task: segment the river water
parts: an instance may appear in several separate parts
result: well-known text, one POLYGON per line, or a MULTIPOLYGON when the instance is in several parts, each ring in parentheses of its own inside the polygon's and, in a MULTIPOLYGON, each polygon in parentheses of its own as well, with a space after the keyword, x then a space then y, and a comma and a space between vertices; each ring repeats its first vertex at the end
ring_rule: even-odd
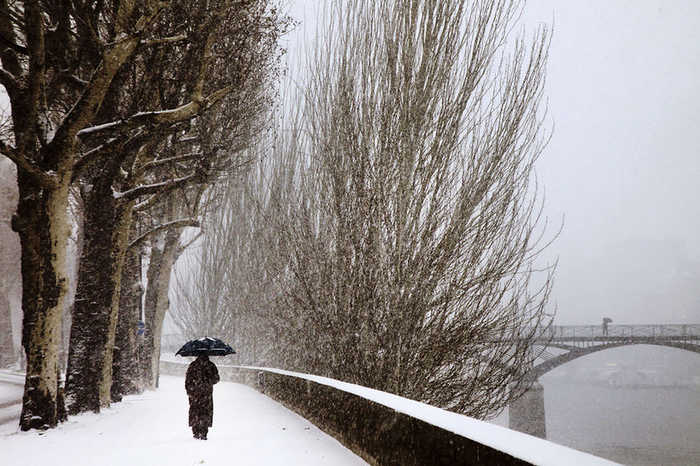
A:
MULTIPOLYGON (((551 441, 629 465, 647 465, 700 466, 700 354, 677 349, 646 345, 636 345, 607 350, 580 358, 553 370, 539 380, 544 388, 547 436, 551 441)), ((493 421, 507 426, 507 412, 493 421)))

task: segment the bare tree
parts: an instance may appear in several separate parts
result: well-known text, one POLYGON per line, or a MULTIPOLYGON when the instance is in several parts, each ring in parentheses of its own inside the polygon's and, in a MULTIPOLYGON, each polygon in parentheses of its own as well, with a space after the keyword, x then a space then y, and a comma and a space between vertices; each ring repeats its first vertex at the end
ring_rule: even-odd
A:
MULTIPOLYGON (((214 207, 203 223, 203 233, 196 246, 183 260, 182 265, 176 269, 175 293, 175 306, 170 309, 170 315, 184 337, 193 338, 209 335, 222 338, 231 343, 237 352, 236 357, 237 362, 247 364, 258 364, 265 360, 270 339, 261 328, 261 315, 269 304, 269 291, 260 261, 266 253, 260 249, 257 235, 260 230, 256 195, 260 187, 260 175, 266 166, 262 164, 257 164, 246 171, 209 190, 207 203, 214 207)), ((248 152, 250 159, 257 159, 265 149, 259 146, 248 152)))
POLYGON ((161 336, 164 317, 170 305, 169 293, 173 266, 192 239, 182 236, 186 224, 177 225, 177 221, 184 216, 197 220, 188 226, 198 226, 212 215, 216 218, 210 224, 221 221, 216 209, 229 207, 218 200, 231 184, 236 184, 256 162, 256 158, 250 155, 246 148, 256 144, 261 135, 265 133, 279 70, 276 52, 276 41, 280 33, 286 30, 287 18, 278 18, 275 29, 268 31, 268 38, 258 43, 262 50, 254 56, 257 64, 252 66, 248 64, 250 70, 245 82, 235 94, 235 101, 224 99, 214 112, 209 112, 197 119, 195 131, 200 151, 214 155, 208 158, 206 168, 208 175, 204 181, 178 193, 179 204, 171 206, 169 213, 159 219, 161 223, 170 224, 174 227, 162 232, 158 241, 151 241, 148 282, 146 297, 146 339, 144 375, 147 386, 157 387, 161 336), (226 187, 220 189, 219 183, 226 187))
POLYGON ((158 2, 121 2, 95 9, 73 2, 15 2, 1 1, 0 6, 0 34, 3 39, 0 80, 10 100, 12 117, 12 136, 0 139, 0 152, 14 162, 18 169, 19 203, 12 227, 19 234, 22 248, 23 335, 22 340, 27 360, 27 374, 20 425, 23 430, 55 426, 57 421, 58 363, 59 327, 66 294, 66 243, 71 230, 67 212, 69 190, 75 166, 78 132, 92 123, 115 75, 143 41, 149 38, 148 30, 164 5, 158 2))
MULTIPOLYGON (((203 176, 199 169, 181 181, 142 186, 143 177, 135 176, 134 189, 127 193, 113 189, 110 177, 121 181, 129 161, 158 158, 148 152, 163 141, 152 139, 164 129, 189 122, 234 91, 239 76, 215 75, 227 58, 225 51, 235 48, 246 51, 246 21, 241 21, 267 1, 163 2, 146 0, 135 2, 45 2, 1 1, 0 6, 0 34, 2 41, 0 80, 10 99, 12 118, 11 134, 0 137, 0 152, 14 162, 18 170, 19 204, 11 226, 19 233, 22 248, 23 344, 27 359, 27 377, 20 425, 23 430, 56 426, 57 418, 58 369, 57 358, 61 316, 67 296, 67 243, 71 228, 68 208, 70 183, 88 178, 96 182, 84 184, 100 193, 86 203, 89 212, 98 213, 100 197, 105 203, 105 230, 101 238, 120 237, 102 244, 125 245, 130 210, 125 204, 203 176), (117 89, 135 90, 145 68, 162 86, 145 86, 129 100, 117 89), (242 35, 222 35, 221 25, 232 19, 243 29, 242 35), (183 69, 191 73, 182 80, 168 72, 183 69), (99 168, 109 176, 93 177, 99 168), (176 88, 176 93, 157 92, 176 88)), ((84 330, 83 316, 95 311, 95 365, 85 364, 90 348, 86 344, 69 365, 69 376, 77 370, 88 378, 82 385, 69 381, 68 387, 89 387, 87 394, 71 393, 70 402, 77 401, 76 410, 96 409, 108 402, 118 299, 121 253, 115 252, 118 261, 95 268, 95 281, 105 276, 105 291, 78 289, 78 295, 99 297, 92 309, 92 301, 77 301, 87 312, 75 312, 73 324, 84 330)), ((86 244, 100 244, 86 230, 86 244)), ((255 30, 251 39, 255 41, 265 34, 255 30)), ((267 26, 275 28, 274 20, 266 16, 267 26)), ((245 65, 248 55, 243 52, 240 62, 245 65)))
POLYGON ((531 344, 549 323, 545 309, 552 281, 553 267, 547 267, 538 276, 535 261, 543 245, 544 228, 534 175, 535 162, 548 136, 544 130, 542 100, 548 44, 547 30, 541 27, 530 41, 509 37, 523 7, 519 1, 441 1, 350 0, 331 6, 330 21, 306 70, 309 77, 296 103, 299 110, 275 144, 260 214, 267 221, 262 249, 271 251, 264 264, 274 307, 266 318, 277 334, 272 341, 278 362, 288 367, 310 371, 410 397, 481 418, 497 412, 523 389, 523 375, 534 358, 531 344))

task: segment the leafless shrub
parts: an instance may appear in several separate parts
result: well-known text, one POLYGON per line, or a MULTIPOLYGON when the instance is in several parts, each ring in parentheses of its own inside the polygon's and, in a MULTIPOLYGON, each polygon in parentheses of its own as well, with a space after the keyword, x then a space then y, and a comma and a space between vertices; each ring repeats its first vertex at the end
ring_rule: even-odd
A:
POLYGON ((547 138, 542 101, 548 45, 547 29, 541 27, 530 41, 508 38, 521 10, 520 1, 388 1, 351 0, 333 5, 329 23, 308 66, 309 79, 295 103, 299 112, 287 117, 291 129, 281 132, 266 172, 270 180, 259 203, 266 225, 255 247, 270 252, 262 263, 275 304, 267 322, 278 329, 272 343, 279 364, 377 388, 483 418, 498 411, 524 388, 523 376, 535 356, 531 344, 548 325, 547 303, 555 267, 545 267, 540 275, 534 260, 545 245, 541 204, 534 176, 535 163, 547 138))

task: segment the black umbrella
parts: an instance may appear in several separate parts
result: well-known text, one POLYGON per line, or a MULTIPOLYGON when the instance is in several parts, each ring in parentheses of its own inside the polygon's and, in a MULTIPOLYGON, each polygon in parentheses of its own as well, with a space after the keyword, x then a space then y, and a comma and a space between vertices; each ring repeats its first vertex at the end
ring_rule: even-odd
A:
POLYGON ((185 356, 198 356, 202 354, 205 354, 209 356, 222 356, 230 354, 235 354, 235 351, 221 340, 217 338, 207 337, 203 337, 203 338, 192 340, 184 344, 176 353, 176 355, 185 356))

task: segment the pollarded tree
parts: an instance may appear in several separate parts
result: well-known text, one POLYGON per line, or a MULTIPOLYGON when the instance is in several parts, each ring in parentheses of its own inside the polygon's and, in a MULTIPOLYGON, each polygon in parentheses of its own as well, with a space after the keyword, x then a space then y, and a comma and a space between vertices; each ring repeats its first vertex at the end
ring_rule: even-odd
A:
POLYGON ((548 45, 548 33, 541 28, 530 41, 509 36, 523 6, 516 0, 467 1, 463 0, 350 0, 331 6, 330 22, 305 73, 309 76, 297 104, 303 108, 275 145, 272 185, 262 202, 268 225, 264 247, 271 252, 267 270, 278 301, 271 323, 284 329, 275 343, 278 358, 283 364, 410 397, 481 418, 502 409, 522 388, 523 375, 534 356, 531 344, 547 326, 546 306, 554 268, 549 268, 536 279, 534 262, 542 247, 540 210, 533 170, 544 143, 542 98, 548 45))
POLYGON ((18 171, 19 203, 12 227, 19 234, 22 250, 22 287, 23 329, 22 342, 27 358, 25 391, 20 425, 23 430, 55 426, 57 422, 58 363, 57 358, 61 316, 67 289, 66 246, 70 231, 70 220, 67 211, 70 185, 76 168, 79 131, 93 124, 114 77, 120 68, 131 59, 136 49, 151 40, 152 26, 166 4, 158 1, 127 2, 106 2, 95 5, 78 2, 0 1, 0 34, 3 40, 1 56, 0 80, 10 100, 12 119, 12 136, 0 140, 0 152, 16 164, 18 171))
POLYGON ((146 291, 147 341, 148 386, 156 385, 161 329, 166 303, 171 266, 177 257, 180 232, 185 226, 197 224, 197 219, 180 207, 187 189, 201 190, 227 169, 237 165, 239 146, 245 146, 256 130, 270 100, 265 85, 273 78, 283 20, 267 0, 231 3, 225 0, 205 3, 173 1, 154 26, 157 36, 166 38, 139 49, 131 62, 122 67, 106 97, 110 103, 98 116, 97 125, 82 132, 87 177, 81 180, 86 201, 85 238, 76 306, 74 310, 66 390, 69 412, 97 410, 119 394, 112 390, 112 348, 115 344, 123 265, 133 214, 150 212, 151 226, 164 235, 165 250, 152 244, 151 270, 146 291), (108 154, 106 162, 98 165, 92 162, 98 154, 108 154), (219 138, 203 137, 203 125, 219 138))
MULTIPOLYGON (((145 381, 148 386, 157 386, 162 325, 170 301, 168 297, 172 267, 184 250, 183 245, 191 243, 190 239, 181 236, 186 224, 175 224, 184 217, 196 220, 197 225, 208 220, 209 215, 215 217, 209 224, 218 222, 218 208, 229 208, 217 201, 221 185, 236 184, 256 162, 246 149, 255 145, 266 131, 279 75, 279 49, 276 41, 289 25, 288 18, 276 16, 274 9, 257 26, 257 32, 249 33, 245 40, 233 40, 233 34, 226 37, 235 43, 235 52, 221 53, 223 76, 234 76, 237 81, 236 92, 232 93, 215 106, 213 110, 202 115, 193 123, 190 134, 193 148, 198 152, 209 155, 202 170, 206 175, 201 182, 176 192, 177 204, 145 215, 157 224, 173 225, 169 230, 162 232, 161 240, 150 240, 149 272, 146 299, 146 328, 144 368, 145 381)), ((176 170, 176 178, 183 175, 176 170)), ((177 158, 177 152, 170 157, 177 158)))
MULTIPOLYGON (((0 138, 0 152, 15 163, 18 171, 19 203, 12 225, 21 240, 23 329, 22 342, 27 358, 27 374, 20 426, 23 430, 56 426, 57 419, 58 368, 57 357, 61 316, 67 289, 66 246, 72 223, 68 215, 69 189, 73 181, 91 175, 90 170, 100 167, 121 175, 119 159, 125 151, 132 154, 149 148, 149 135, 164 127, 189 120, 232 91, 230 86, 214 88, 221 81, 210 78, 209 63, 223 58, 212 52, 222 43, 215 40, 227 15, 243 14, 254 1, 235 1, 207 2, 210 8, 198 7, 200 2, 112 1, 94 3, 64 1, 46 2, 1 0, 0 5, 0 33, 3 45, 0 54, 0 81, 10 100, 12 119, 11 136, 0 138), (143 65, 143 57, 155 49, 161 56, 154 66, 174 58, 168 53, 179 49, 181 44, 190 44, 192 62, 199 65, 179 88, 188 98, 172 107, 156 93, 144 106, 123 107, 114 91, 114 78, 124 70, 135 70, 143 65), (191 29, 179 30, 182 24, 170 20, 198 14, 199 23, 185 22, 191 29), (120 112, 117 119, 109 120, 109 113, 115 110, 120 112), (141 130, 144 141, 136 135, 141 130)), ((101 361, 109 361, 115 321, 111 310, 106 317, 99 308, 96 336, 105 337, 104 326, 108 327, 106 343, 101 340, 95 349, 101 361)), ((96 375, 86 382, 109 380, 110 364, 96 364, 96 375)), ((91 408, 105 402, 109 393, 106 383, 99 383, 99 396, 88 399, 91 408)), ((90 185, 107 193, 105 201, 116 200, 107 182, 90 185)), ((139 75, 122 76, 117 84, 142 79, 139 75)), ((115 270, 111 265, 103 268, 108 271, 115 270)))

